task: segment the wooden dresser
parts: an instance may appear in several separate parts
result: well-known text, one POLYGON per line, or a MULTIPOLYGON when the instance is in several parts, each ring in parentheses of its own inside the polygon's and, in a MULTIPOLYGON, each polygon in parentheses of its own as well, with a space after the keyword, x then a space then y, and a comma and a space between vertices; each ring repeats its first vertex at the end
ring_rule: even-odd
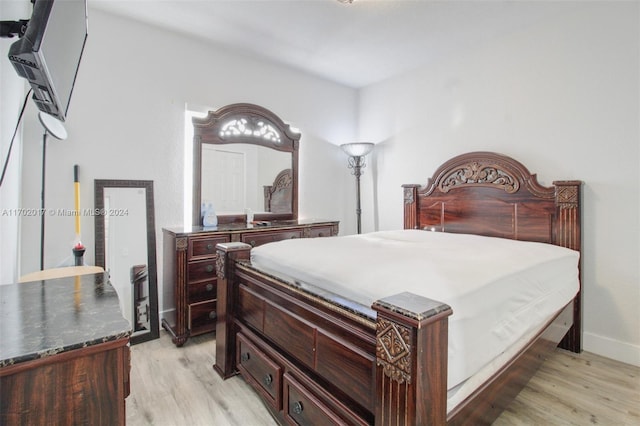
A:
POLYGON ((249 225, 236 223, 222 224, 214 228, 193 227, 190 231, 179 228, 163 228, 163 235, 163 280, 165 289, 173 288, 173 297, 175 305, 175 320, 172 326, 166 318, 161 321, 163 326, 171 335, 173 343, 181 347, 190 336, 215 331, 217 313, 216 308, 217 291, 216 260, 216 244, 228 242, 242 242, 255 246, 286 239, 323 237, 338 235, 338 221, 310 220, 294 220, 272 221, 266 226, 249 225))
POLYGON ((125 399, 129 394, 129 374, 130 366, 129 343, 131 328, 121 311, 118 296, 104 273, 4 285, 0 286, 0 425, 125 425, 125 399))

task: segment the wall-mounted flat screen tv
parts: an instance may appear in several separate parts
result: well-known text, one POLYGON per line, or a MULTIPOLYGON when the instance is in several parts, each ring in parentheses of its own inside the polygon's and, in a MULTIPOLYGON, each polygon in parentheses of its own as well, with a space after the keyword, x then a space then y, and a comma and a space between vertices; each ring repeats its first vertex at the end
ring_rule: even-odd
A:
POLYGON ((39 109, 65 122, 70 101, 88 32, 87 4, 86 0, 34 0, 33 5, 33 12, 23 36, 10 46, 8 56, 19 76, 28 80, 33 90, 33 99, 39 109))

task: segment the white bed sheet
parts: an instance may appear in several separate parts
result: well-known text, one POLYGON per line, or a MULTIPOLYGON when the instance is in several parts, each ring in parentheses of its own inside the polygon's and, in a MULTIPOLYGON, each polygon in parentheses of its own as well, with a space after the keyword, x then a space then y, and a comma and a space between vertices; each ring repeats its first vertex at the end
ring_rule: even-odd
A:
POLYGON ((251 258, 253 265, 281 272, 288 276, 317 286, 369 307, 374 301, 400 292, 407 291, 445 303, 452 307, 453 313, 449 318, 448 366, 448 390, 459 385, 504 352, 523 336, 533 331, 572 299, 579 289, 578 274, 579 252, 553 245, 465 234, 454 234, 414 230, 398 230, 337 237, 287 240, 263 245, 252 250, 251 258))

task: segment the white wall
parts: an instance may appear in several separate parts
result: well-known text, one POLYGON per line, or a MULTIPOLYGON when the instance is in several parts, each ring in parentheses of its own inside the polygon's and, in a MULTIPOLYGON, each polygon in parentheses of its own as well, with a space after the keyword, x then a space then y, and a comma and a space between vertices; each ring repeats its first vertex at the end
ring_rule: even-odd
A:
POLYGON ((366 210, 375 206, 377 213, 365 226, 365 230, 402 228, 402 183, 425 183, 437 166, 452 156, 469 151, 484 150, 500 152, 520 160, 546 185, 557 179, 579 179, 584 181, 583 239, 584 349, 640 366, 640 278, 639 269, 640 169, 639 144, 640 46, 639 3, 581 2, 568 15, 557 14, 529 28, 468 50, 454 52, 416 71, 364 89, 360 93, 359 137, 381 144, 374 151, 374 179, 367 180, 362 194, 373 194, 364 204, 366 210))
MULTIPOLYGON (((182 226, 183 217, 184 113, 186 104, 209 105, 214 108, 237 102, 249 102, 264 106, 301 131, 300 154, 300 216, 333 219, 348 223, 341 210, 335 208, 335 198, 344 199, 350 177, 345 167, 335 159, 342 153, 332 144, 351 139, 355 133, 356 91, 291 69, 240 55, 188 38, 90 9, 89 14, 89 36, 70 107, 67 128, 70 137, 65 141, 49 141, 47 152, 47 208, 73 208, 73 164, 80 165, 81 208, 93 206, 93 179, 133 179, 154 180, 154 185, 159 286, 162 286, 162 227, 182 226)), ((25 156, 23 166, 23 206, 39 206, 40 126, 32 119, 25 129, 25 156)), ((74 235, 74 217, 47 216, 45 268, 72 261, 71 250, 74 235)), ((24 221, 22 229, 22 274, 38 269, 39 221, 24 221)), ((87 248, 85 263, 93 263, 93 217, 82 217, 82 238, 87 248)), ((171 290, 160 288, 160 311, 172 309, 174 303, 165 296, 171 290)), ((35 116, 35 107, 31 106, 29 114, 35 116)))
MULTIPOLYGON (((18 277, 18 253, 19 241, 18 237, 20 197, 20 168, 22 152, 22 132, 18 129, 11 153, 4 180, 0 189, 0 260, 0 285, 15 282, 18 277)), ((0 38, 0 94, 0 175, 9 155, 12 136, 16 127, 26 92, 26 86, 25 80, 18 82, 16 73, 7 57, 7 53, 10 47, 18 38, 0 38)), ((28 18, 30 12, 29 3, 25 2, 0 2, 0 16, 2 20, 16 20, 28 18)))

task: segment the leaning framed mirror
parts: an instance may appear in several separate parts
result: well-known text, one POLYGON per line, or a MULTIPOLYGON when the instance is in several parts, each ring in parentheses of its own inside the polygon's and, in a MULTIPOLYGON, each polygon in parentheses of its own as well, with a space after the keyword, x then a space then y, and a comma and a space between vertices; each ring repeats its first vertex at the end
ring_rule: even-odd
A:
POLYGON ((96 180, 94 182, 95 208, 95 263, 105 269, 113 286, 118 294, 123 315, 129 320, 132 328, 131 344, 159 338, 158 300, 153 181, 143 180, 96 180))
POLYGON ((194 117, 193 164, 192 225, 202 225, 203 210, 211 205, 221 223, 245 222, 249 213, 257 220, 292 220, 298 217, 298 148, 301 135, 280 119, 276 114, 261 106, 245 103, 229 105, 208 113, 205 117, 194 117))

